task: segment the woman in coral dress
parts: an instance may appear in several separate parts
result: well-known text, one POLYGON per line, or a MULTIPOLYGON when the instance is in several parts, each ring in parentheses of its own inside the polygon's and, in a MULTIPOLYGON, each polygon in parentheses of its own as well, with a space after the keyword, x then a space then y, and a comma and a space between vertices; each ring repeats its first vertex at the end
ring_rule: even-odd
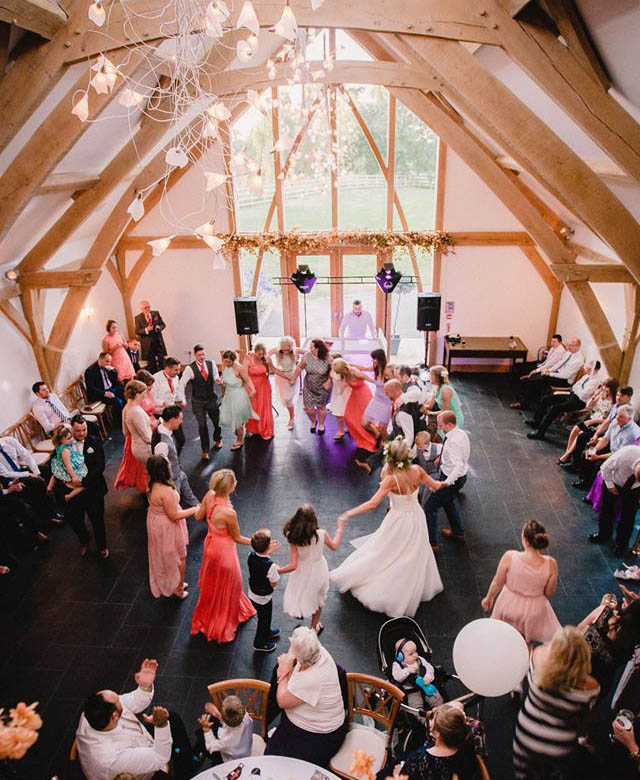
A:
POLYGON ((117 490, 132 487, 143 493, 147 491, 149 479, 146 468, 147 459, 151 456, 151 438, 153 429, 157 424, 156 420, 145 412, 142 405, 147 392, 147 385, 143 382, 132 380, 125 386, 124 396, 127 402, 122 413, 122 429, 125 439, 123 455, 119 470, 113 487, 117 490))
POLYGON ((213 472, 209 485, 210 489, 195 515, 195 520, 201 520, 206 516, 208 532, 204 545, 203 558, 198 581, 200 593, 192 618, 191 634, 203 633, 209 641, 214 640, 219 643, 232 641, 235 637, 238 625, 255 615, 256 611, 242 589, 242 576, 236 546, 237 544, 250 545, 250 539, 240 534, 236 513, 229 499, 237 484, 234 472, 228 468, 213 472))
POLYGON ((523 551, 510 550, 503 555, 485 598, 481 602, 482 608, 487 612, 493 607, 492 618, 503 620, 517 629, 528 643, 549 641, 561 627, 549 600, 556 590, 558 571, 555 559, 540 552, 549 546, 548 534, 542 525, 534 520, 525 524, 522 533, 523 551))
POLYGON ((186 518, 194 515, 198 508, 194 506, 182 511, 179 502, 179 495, 171 479, 169 462, 161 455, 149 457, 147 465, 150 480, 148 493, 149 503, 147 518, 149 575, 150 590, 155 598, 175 596, 183 601, 188 595, 184 578, 188 539, 186 518))
POLYGON ((260 419, 249 419, 246 424, 246 434, 258 434, 263 440, 270 440, 274 435, 274 424, 272 400, 272 390, 269 378, 270 361, 266 358, 266 350, 263 344, 256 344, 252 352, 247 353, 245 364, 246 369, 255 389, 255 393, 250 400, 253 409, 260 419))
POLYGON ((344 420, 351 436, 357 447, 371 453, 377 450, 376 436, 363 426, 363 415, 372 398, 372 394, 366 381, 365 374, 358 368, 338 358, 333 365, 333 369, 351 389, 344 411, 344 420))
POLYGON ((112 366, 116 369, 119 381, 125 383, 134 377, 135 371, 133 364, 126 350, 127 343, 119 329, 115 320, 109 319, 106 324, 106 334, 102 340, 102 350, 112 355, 112 366))

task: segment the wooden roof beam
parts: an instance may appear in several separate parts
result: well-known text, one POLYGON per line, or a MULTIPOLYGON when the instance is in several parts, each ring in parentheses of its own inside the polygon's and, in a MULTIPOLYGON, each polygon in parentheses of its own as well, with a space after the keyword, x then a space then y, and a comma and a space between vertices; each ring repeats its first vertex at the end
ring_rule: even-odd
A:
MULTIPOLYGON (((494 37, 470 12, 467 0, 412 0, 353 0, 347 4, 342 0, 326 0, 321 7, 314 11, 307 0, 291 0, 290 4, 299 26, 334 29, 403 32, 414 35, 427 35, 480 43, 491 43, 494 37)), ((98 30, 85 19, 79 23, 80 35, 69 36, 66 60, 69 64, 104 50, 119 48, 120 42, 126 40, 123 27, 126 16, 119 3, 111 7, 105 27, 98 30)), ((139 38, 130 38, 126 44, 159 39, 177 33, 173 9, 168 5, 164 12, 136 27, 139 38)), ((271 28, 277 23, 283 7, 272 0, 252 0, 261 28, 271 28)), ((158 7, 157 0, 139 0, 139 14, 158 7)), ((228 22, 234 28, 243 3, 235 3, 228 22)), ((134 32, 128 29, 129 36, 134 32)))
POLYGON ((101 270, 91 269, 87 269, 75 271, 60 271, 56 270, 37 272, 21 272, 18 278, 19 284, 22 289, 28 288, 47 289, 58 289, 72 287, 91 287, 95 285, 101 274, 101 270))
POLYGON ((0 0, 0 20, 10 23, 25 30, 33 32, 50 41, 66 24, 67 16, 55 0, 0 0))
POLYGON ((634 283, 633 278, 629 272, 623 265, 610 263, 611 264, 552 264, 551 267, 555 275, 564 282, 579 281, 588 281, 596 283, 634 283))
MULTIPOLYGON (((53 173, 46 177, 36 191, 35 195, 43 195, 57 193, 74 193, 83 191, 95 185, 100 179, 99 174, 88 172, 64 172, 62 173, 53 173)), ((2 187, 2 178, 0 178, 0 190, 2 187)))
POLYGON ((383 40, 393 49, 398 48, 407 56, 430 70, 429 88, 441 91, 501 147, 523 165, 531 175, 614 250, 636 279, 640 282, 640 225, 617 197, 563 141, 496 77, 486 69, 458 43, 430 38, 382 35, 383 40))
POLYGON ((636 181, 640 181, 640 124, 611 96, 604 90, 598 81, 586 72, 567 47, 562 44, 535 11, 527 8, 515 21, 503 6, 504 0, 473 0, 469 5, 476 10, 478 21, 482 20, 488 30, 494 30, 496 44, 500 44, 506 52, 584 131, 602 150, 636 181))

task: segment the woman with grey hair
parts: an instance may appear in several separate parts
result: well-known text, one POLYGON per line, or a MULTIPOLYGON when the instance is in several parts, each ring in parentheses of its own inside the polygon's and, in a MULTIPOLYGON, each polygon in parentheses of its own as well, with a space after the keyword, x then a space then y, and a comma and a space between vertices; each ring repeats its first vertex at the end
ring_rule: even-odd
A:
POLYGON ((326 766, 342 745, 347 732, 347 725, 337 666, 328 652, 320 643, 315 631, 306 627, 298 627, 292 633, 288 652, 279 656, 276 672, 277 688, 277 702, 282 711, 279 724, 266 746, 265 755, 281 755, 306 761, 321 766, 326 766))

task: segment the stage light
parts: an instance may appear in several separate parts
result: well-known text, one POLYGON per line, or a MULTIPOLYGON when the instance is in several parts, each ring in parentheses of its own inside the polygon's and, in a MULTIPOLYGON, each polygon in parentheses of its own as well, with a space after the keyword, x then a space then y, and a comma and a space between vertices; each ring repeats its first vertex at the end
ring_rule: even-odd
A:
POLYGON ((16 281, 18 277, 18 273, 15 269, 11 269, 5 272, 5 278, 10 281, 16 281))
POLYGON ((291 280, 299 291, 304 295, 310 293, 317 279, 317 277, 310 270, 308 265, 299 265, 296 271, 291 276, 291 280))
POLYGON ((393 263, 384 263, 382 269, 376 274, 375 279, 382 292, 386 294, 393 292, 402 277, 401 273, 395 270, 393 263))

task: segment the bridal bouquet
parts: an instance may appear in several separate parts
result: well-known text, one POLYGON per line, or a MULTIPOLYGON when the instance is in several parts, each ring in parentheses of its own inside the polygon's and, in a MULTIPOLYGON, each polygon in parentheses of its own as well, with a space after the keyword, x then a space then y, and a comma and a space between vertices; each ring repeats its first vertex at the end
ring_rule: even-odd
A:
POLYGON ((21 759, 38 738, 38 731, 42 725, 42 718, 36 713, 37 701, 27 706, 24 702, 20 702, 7 713, 0 708, 0 760, 6 759, 15 760, 21 759))

